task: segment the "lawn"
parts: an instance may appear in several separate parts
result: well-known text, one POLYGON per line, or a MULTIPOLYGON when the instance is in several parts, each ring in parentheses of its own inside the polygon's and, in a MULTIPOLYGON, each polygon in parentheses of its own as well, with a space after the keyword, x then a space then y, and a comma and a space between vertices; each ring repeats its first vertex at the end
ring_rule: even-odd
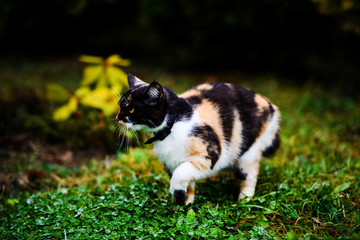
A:
MULTIPOLYGON (((45 145, 55 149, 53 155, 69 152, 67 142, 53 141, 49 143, 44 135, 36 136, 26 151, 16 152, 16 147, 4 144, 1 148, 1 161, 0 182, 2 186, 0 201, 0 239, 222 239, 322 239, 326 238, 341 239, 360 239, 360 100, 345 95, 335 88, 308 83, 299 85, 278 77, 264 76, 246 76, 239 73, 216 74, 153 72, 145 68, 132 68, 131 72, 138 71, 145 76, 144 80, 157 80, 179 93, 199 82, 210 81, 232 82, 252 89, 268 97, 280 108, 282 116, 281 131, 281 147, 272 158, 263 158, 255 196, 249 200, 236 201, 239 187, 233 175, 227 173, 202 181, 198 185, 194 204, 187 206, 177 206, 168 191, 169 179, 162 166, 149 147, 132 145, 127 153, 119 147, 120 141, 113 136, 112 152, 103 155, 99 149, 94 155, 71 153, 76 155, 72 161, 55 161, 47 155, 39 154, 39 147, 45 145)), ((38 96, 41 88, 48 81, 61 82, 70 89, 74 89, 71 79, 78 79, 81 66, 66 68, 73 64, 52 62, 44 64, 37 63, 19 70, 13 66, 2 67, 0 75, 8 81, 1 86, 9 89, 10 79, 16 78, 15 84, 30 89, 38 96)), ((49 126, 38 119, 38 125, 32 122, 31 134, 40 126, 49 126)), ((117 131, 113 122, 108 126, 96 131, 117 131)), ((31 115, 50 114, 46 106, 31 115)), ((15 113, 26 117, 19 108, 15 113)), ((9 101, 3 94, 2 99, 9 101)))

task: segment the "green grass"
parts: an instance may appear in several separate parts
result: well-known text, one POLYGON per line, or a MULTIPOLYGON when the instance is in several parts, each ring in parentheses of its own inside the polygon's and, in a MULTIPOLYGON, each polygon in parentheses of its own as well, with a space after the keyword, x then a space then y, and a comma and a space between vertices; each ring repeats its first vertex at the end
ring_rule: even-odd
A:
POLYGON ((15 165, 1 169, 9 174, 20 174, 29 169, 38 169, 45 173, 41 181, 16 191, 3 190, 0 202, 0 239, 150 239, 154 238, 175 239, 298 239, 322 239, 326 238, 343 239, 360 239, 360 106, 358 101, 343 95, 335 90, 326 90, 322 87, 312 84, 306 84, 302 87, 283 83, 275 78, 261 77, 239 81, 236 74, 229 74, 221 77, 217 75, 166 74, 159 72, 144 80, 157 79, 180 92, 197 82, 208 80, 237 82, 270 98, 280 108, 282 115, 281 134, 282 146, 272 158, 263 159, 255 197, 249 200, 236 201, 239 187, 232 175, 226 174, 197 183, 195 203, 189 206, 177 206, 168 191, 169 180, 160 163, 149 148, 131 148, 129 153, 118 153, 113 157, 104 161, 86 160, 75 166, 52 164, 41 161, 35 156, 26 156, 15 165))

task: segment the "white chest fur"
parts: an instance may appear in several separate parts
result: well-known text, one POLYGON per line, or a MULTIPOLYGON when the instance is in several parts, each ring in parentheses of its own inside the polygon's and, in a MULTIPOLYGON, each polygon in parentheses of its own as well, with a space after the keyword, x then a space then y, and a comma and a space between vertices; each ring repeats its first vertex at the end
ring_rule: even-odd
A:
POLYGON ((186 145, 187 139, 193 126, 195 122, 194 116, 188 121, 184 121, 176 122, 173 126, 170 133, 164 140, 155 142, 154 147, 154 151, 166 167, 172 172, 182 163, 187 162, 186 149, 186 145))

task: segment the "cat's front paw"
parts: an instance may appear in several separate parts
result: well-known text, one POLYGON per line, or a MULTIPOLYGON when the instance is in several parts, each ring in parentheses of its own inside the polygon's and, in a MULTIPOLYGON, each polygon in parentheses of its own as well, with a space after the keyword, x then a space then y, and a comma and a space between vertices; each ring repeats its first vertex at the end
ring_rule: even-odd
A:
POLYGON ((176 189, 173 194, 174 198, 175 198, 176 204, 181 205, 185 205, 186 197, 186 191, 181 189, 176 189))

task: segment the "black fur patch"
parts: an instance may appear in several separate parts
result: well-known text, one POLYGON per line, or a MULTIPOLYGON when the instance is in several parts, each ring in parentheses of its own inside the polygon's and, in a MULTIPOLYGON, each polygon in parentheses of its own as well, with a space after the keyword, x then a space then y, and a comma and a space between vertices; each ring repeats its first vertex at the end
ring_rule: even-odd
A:
POLYGON ((171 180, 172 174, 172 173, 165 164, 164 166, 165 170, 168 175, 169 175, 169 176, 171 180))
POLYGON ((188 105, 190 104, 183 99, 179 98, 178 98, 177 102, 175 106, 175 110, 178 115, 178 120, 186 120, 190 119, 193 113, 193 111, 192 106, 188 105))
POLYGON ((266 148, 263 152, 263 156, 267 157, 273 155, 279 147, 280 145, 280 138, 279 131, 278 131, 274 139, 273 140, 272 144, 266 148))
POLYGON ((200 97, 194 96, 193 97, 185 98, 186 101, 190 103, 188 104, 194 105, 192 106, 196 105, 199 105, 202 101, 200 97))
POLYGON ((275 111, 271 103, 269 102, 268 101, 270 113, 273 114, 275 111))
MULTIPOLYGON (((149 95, 147 94, 148 86, 146 85, 133 89, 129 89, 123 96, 119 101, 120 111, 117 117, 121 120, 128 123, 127 118, 134 124, 142 124, 146 125, 151 128, 159 126, 163 121, 167 113, 168 114, 172 115, 176 114, 179 119, 183 120, 187 118, 190 119, 192 114, 192 106, 189 105, 189 103, 182 99, 177 97, 177 95, 169 89, 165 87, 162 87, 164 92, 163 96, 159 97, 154 103, 154 99, 150 99, 149 95), (126 100, 131 96, 132 101, 130 103, 126 100), (129 112, 133 109, 135 110, 131 113, 129 112)), ((157 87, 161 87, 158 83, 157 87)))
POLYGON ((166 107, 167 103, 165 98, 160 98, 155 102, 149 98, 149 97, 146 93, 147 87, 145 86, 134 89, 129 89, 122 97, 119 102, 120 107, 120 111, 118 115, 118 119, 128 123, 127 119, 128 117, 129 121, 135 124, 142 124, 146 125, 151 128, 159 126, 163 121, 165 117, 166 113, 166 107), (131 113, 129 111, 133 109, 135 110, 131 113), (131 99, 131 102, 130 102, 126 99, 131 99))
POLYGON ((208 125, 204 125, 206 126, 196 126, 192 131, 191 136, 194 136, 202 139, 204 144, 208 144, 207 149, 207 159, 211 160, 211 169, 213 168, 217 161, 221 153, 220 143, 218 137, 215 133, 213 129, 208 125))
POLYGON ((234 92, 232 88, 225 84, 221 83, 207 83, 213 87, 213 88, 209 90, 200 90, 204 98, 218 105, 224 137, 229 144, 232 136, 232 131, 234 120, 232 104, 234 92))
POLYGON ((185 205, 186 196, 186 192, 183 190, 178 189, 174 191, 174 196, 175 200, 178 205, 185 205))
POLYGON ((257 116, 258 112, 257 105, 255 101, 255 94, 253 91, 240 87, 234 87, 237 94, 235 99, 236 108, 238 109, 243 128, 242 132, 242 136, 245 136, 242 143, 240 156, 242 156, 252 145, 255 141, 259 134, 263 125, 269 116, 270 113, 269 110, 264 110, 261 116, 257 116))
POLYGON ((200 90, 201 95, 192 97, 185 99, 192 105, 200 104, 202 98, 207 100, 215 104, 219 107, 219 112, 221 120, 221 123, 225 140, 229 143, 231 140, 233 127, 235 119, 232 111, 236 108, 239 113, 242 126, 242 133, 238 133, 242 136, 244 136, 243 141, 240 147, 241 151, 240 156, 244 154, 252 145, 255 141, 259 134, 263 125, 269 116, 274 110, 269 102, 269 110, 264 110, 260 116, 258 116, 258 107, 255 101, 255 92, 244 88, 233 85, 229 85, 222 83, 206 83, 212 86, 212 89, 208 89, 200 90))
POLYGON ((234 171, 236 178, 242 181, 245 181, 247 176, 247 173, 244 172, 242 168, 236 167, 234 170, 234 171))

